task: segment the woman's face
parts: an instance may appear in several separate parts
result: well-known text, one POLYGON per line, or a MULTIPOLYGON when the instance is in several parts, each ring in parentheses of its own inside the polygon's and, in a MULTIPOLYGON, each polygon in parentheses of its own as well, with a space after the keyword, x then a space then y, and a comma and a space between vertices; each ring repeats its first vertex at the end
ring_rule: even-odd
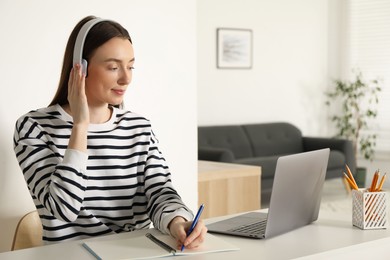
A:
POLYGON ((134 61, 134 54, 132 45, 128 39, 116 37, 111 39, 101 46, 96 49, 89 61, 85 88, 89 106, 100 106, 109 104, 114 105, 118 105, 122 103, 125 92, 132 79, 132 72, 134 61))

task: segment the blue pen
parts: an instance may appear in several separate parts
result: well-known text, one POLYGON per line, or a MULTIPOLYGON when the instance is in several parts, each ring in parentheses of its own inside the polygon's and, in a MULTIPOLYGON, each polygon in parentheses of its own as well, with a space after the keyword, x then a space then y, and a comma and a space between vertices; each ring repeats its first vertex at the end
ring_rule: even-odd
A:
MULTIPOLYGON (((187 238, 190 235, 198 222, 204 207, 204 204, 201 204, 195 217, 191 225, 189 230, 187 232, 187 238)), ((181 251, 183 251, 185 247, 184 244, 183 244, 181 248, 181 251)))

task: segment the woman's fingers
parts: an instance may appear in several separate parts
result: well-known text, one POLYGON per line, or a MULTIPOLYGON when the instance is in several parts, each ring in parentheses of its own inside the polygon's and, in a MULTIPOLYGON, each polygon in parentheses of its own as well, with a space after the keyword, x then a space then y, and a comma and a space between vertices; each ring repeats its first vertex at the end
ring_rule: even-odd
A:
POLYGON ((74 66, 71 70, 68 84, 68 98, 69 100, 69 96, 72 94, 73 90, 74 74, 75 68, 74 66))
POLYGON ((85 76, 82 71, 81 64, 77 64, 71 69, 68 85, 68 100, 74 123, 89 122, 89 113, 86 95, 85 92, 85 76))
POLYGON ((204 242, 207 231, 207 228, 202 220, 199 220, 199 221, 192 232, 191 233, 186 239, 184 243, 186 248, 195 248, 202 244, 204 242))

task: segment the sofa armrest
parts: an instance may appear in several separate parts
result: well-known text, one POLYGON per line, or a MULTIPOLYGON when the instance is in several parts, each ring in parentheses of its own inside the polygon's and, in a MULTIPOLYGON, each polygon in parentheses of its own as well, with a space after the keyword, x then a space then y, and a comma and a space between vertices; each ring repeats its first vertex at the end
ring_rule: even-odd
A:
POLYGON ((345 155, 346 161, 346 163, 350 168, 352 172, 355 172, 356 168, 356 161, 355 154, 354 154, 352 141, 345 139, 328 138, 310 137, 303 137, 303 142, 304 150, 307 151, 325 148, 329 148, 332 150, 337 150, 341 152, 345 155))
POLYGON ((221 162, 233 162, 234 158, 233 154, 230 150, 221 148, 200 147, 199 147, 198 150, 198 160, 214 161, 221 162))

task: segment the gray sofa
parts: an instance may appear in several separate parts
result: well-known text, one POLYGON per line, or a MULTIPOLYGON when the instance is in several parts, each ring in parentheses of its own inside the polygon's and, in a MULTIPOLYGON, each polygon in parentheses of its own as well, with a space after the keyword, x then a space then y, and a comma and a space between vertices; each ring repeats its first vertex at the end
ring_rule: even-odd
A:
POLYGON ((326 177, 327 179, 341 177, 347 163, 353 173, 356 168, 356 159, 353 150, 351 141, 343 139, 312 137, 304 137, 299 129, 290 123, 282 122, 276 122, 274 123, 247 124, 239 125, 207 126, 202 126, 198 127, 198 159, 203 160, 225 162, 241 164, 256 165, 262 167, 261 189, 261 200, 262 206, 267 206, 269 202, 277 160, 280 156, 324 148, 331 148, 326 177))

